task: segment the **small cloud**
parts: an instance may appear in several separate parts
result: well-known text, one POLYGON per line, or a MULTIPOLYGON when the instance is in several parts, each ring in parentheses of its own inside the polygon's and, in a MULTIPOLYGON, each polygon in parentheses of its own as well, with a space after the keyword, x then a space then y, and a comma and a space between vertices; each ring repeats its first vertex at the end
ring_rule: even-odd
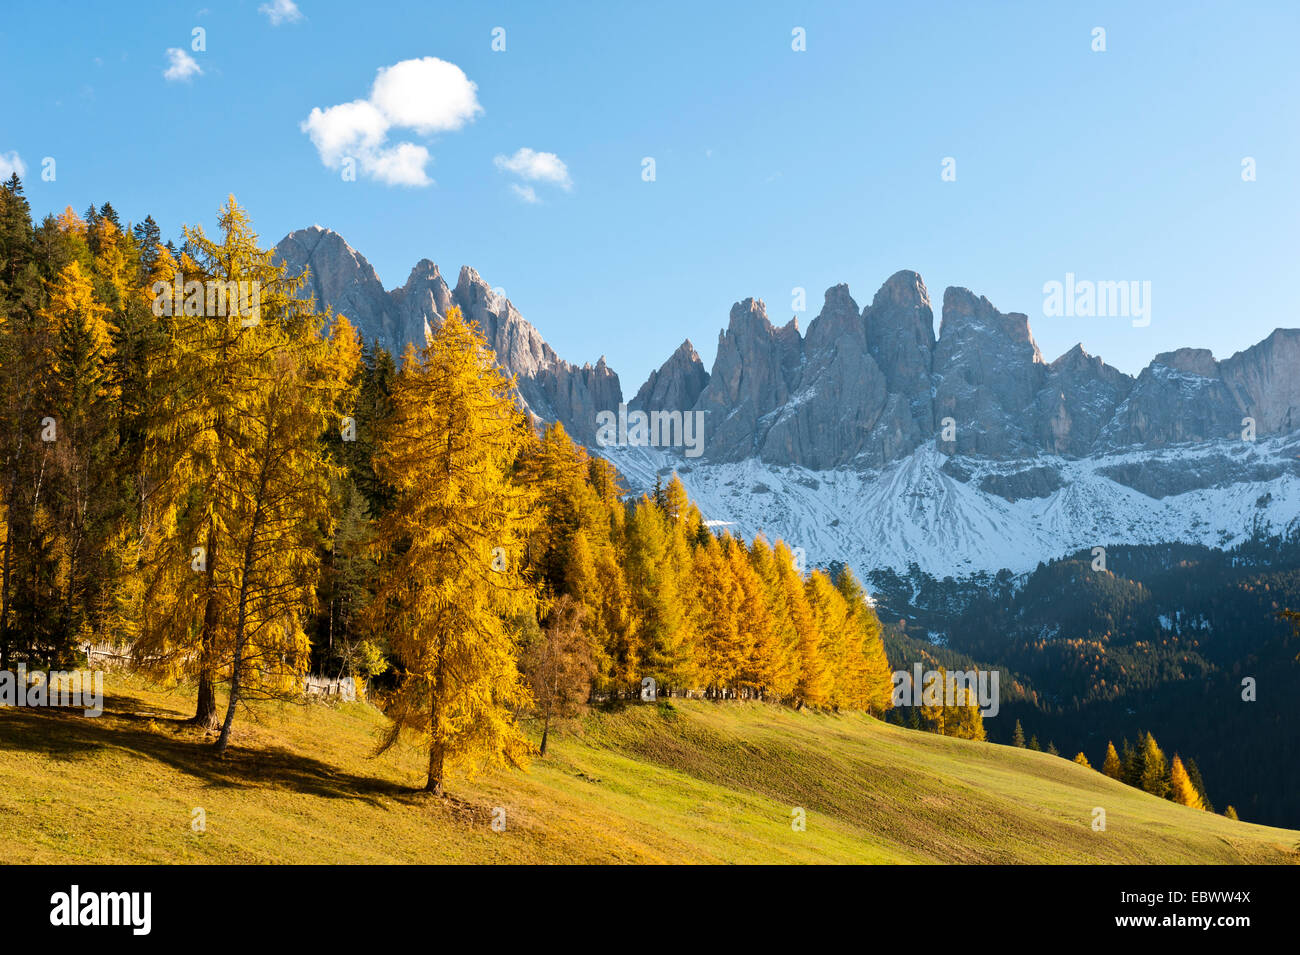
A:
POLYGON ((294 23, 303 19, 303 15, 293 0, 271 0, 271 2, 263 4, 258 8, 258 12, 266 15, 273 26, 278 26, 284 23, 294 23))
POLYGON ((169 66, 162 74, 167 81, 187 81, 195 75, 202 75, 202 71, 195 59, 182 49, 176 48, 168 48, 166 52, 169 62, 169 66))
POLYGON ((357 100, 323 109, 313 108, 308 118, 300 124, 301 129, 309 134, 323 162, 327 167, 336 168, 346 156, 367 153, 378 149, 384 141, 390 122, 369 100, 357 100))
POLYGON ((6 153, 0 152, 0 179, 6 180, 16 173, 21 178, 26 178, 26 167, 16 150, 6 153))
POLYGON ((476 98, 477 88, 455 64, 432 57, 404 61, 378 70, 369 99, 385 116, 393 126, 413 128, 422 135, 459 130, 483 111, 476 98))
POLYGON ((431 157, 426 147, 404 142, 392 147, 378 150, 363 158, 362 169, 373 178, 388 185, 427 186, 434 181, 425 173, 425 168, 431 157))
POLYGON ((572 182, 565 164, 555 153, 540 152, 524 147, 511 156, 498 155, 493 160, 498 169, 514 174, 527 181, 547 182, 558 185, 565 190, 571 189, 572 182))
POLYGON ((512 183, 511 188, 525 203, 532 204, 537 204, 539 200, 533 187, 531 186, 512 183))
POLYGON ((299 128, 310 136, 325 167, 339 169, 345 160, 353 159, 367 176, 389 185, 424 186, 432 183, 424 168, 432 158, 427 148, 408 142, 388 145, 389 130, 406 127, 422 135, 459 130, 483 111, 476 98, 477 87, 457 65, 432 57, 404 61, 378 70, 369 97, 325 108, 315 107, 299 128))

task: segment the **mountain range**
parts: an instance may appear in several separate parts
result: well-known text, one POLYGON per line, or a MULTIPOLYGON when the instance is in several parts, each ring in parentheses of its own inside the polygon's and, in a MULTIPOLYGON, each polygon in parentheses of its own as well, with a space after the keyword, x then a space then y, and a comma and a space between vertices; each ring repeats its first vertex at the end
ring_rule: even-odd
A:
POLYGON ((597 447, 596 415, 625 401, 618 377, 603 361, 579 367, 559 357, 532 326, 472 268, 462 267, 453 288, 427 258, 417 263, 403 286, 387 292, 370 264, 335 232, 315 226, 286 235, 274 251, 292 272, 311 270, 304 294, 348 317, 361 333, 397 353, 428 335, 453 304, 480 326, 504 370, 516 376, 520 402, 540 420, 560 421, 575 439, 614 461, 636 491, 676 470, 711 521, 747 535, 762 532, 802 547, 811 561, 845 560, 864 569, 918 565, 928 573, 957 575, 1006 568, 1019 571, 1082 547, 1179 541, 1227 547, 1260 528, 1283 533, 1300 518, 1300 329, 1277 329, 1261 342, 1220 362, 1206 349, 1184 348, 1157 355, 1135 379, 1076 346, 1051 363, 1044 360, 1023 313, 1004 312, 966 288, 945 288, 937 338, 930 294, 917 272, 898 271, 860 308, 843 283, 827 290, 821 310, 803 333, 797 320, 774 326, 762 301, 750 298, 733 305, 710 372, 688 339, 648 378, 627 404, 633 412, 705 412, 705 453, 689 460, 667 447, 597 447))

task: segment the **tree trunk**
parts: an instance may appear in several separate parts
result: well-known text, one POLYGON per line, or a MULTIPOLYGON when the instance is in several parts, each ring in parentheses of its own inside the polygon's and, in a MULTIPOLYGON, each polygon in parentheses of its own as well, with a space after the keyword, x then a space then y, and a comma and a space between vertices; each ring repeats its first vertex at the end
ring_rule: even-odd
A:
POLYGON ((267 465, 264 461, 256 494, 256 504, 244 552, 240 578, 240 587, 236 625, 235 647, 228 705, 220 736, 216 744, 217 754, 224 753, 228 745, 232 725, 240 695, 242 659, 246 641, 247 613, 250 573, 254 564, 255 550, 263 514, 263 506, 268 478, 267 465))
MULTIPOLYGON (((8 622, 10 607, 11 556, 14 544, 14 534, 12 522, 12 513, 6 515, 6 537, 2 576, 0 576, 0 670, 8 671, 10 667, 10 646, 8 622)), ((14 483, 11 479, 9 500, 12 500, 12 490, 14 483)))
POLYGON ((242 651, 242 639, 236 647, 228 706, 224 720, 221 726, 221 733, 215 745, 215 749, 218 754, 224 754, 228 746, 234 717, 239 697, 240 685, 240 674, 242 651))
POLYGON ((443 796, 443 786, 442 779, 443 773, 444 751, 441 744, 435 742, 431 745, 429 757, 428 776, 425 791, 437 796, 443 796))
POLYGON ((549 713, 544 722, 544 727, 539 749, 539 756, 543 757, 546 755, 549 730, 549 713))
POLYGON ((213 592, 217 555, 217 545, 214 527, 209 523, 205 549, 206 567, 205 596, 206 600, 199 649, 199 681, 196 713, 190 722, 202 729, 216 729, 220 724, 217 711, 214 683, 215 664, 212 658, 215 654, 217 605, 213 592))
POLYGON ((445 641, 440 641, 439 658, 431 691, 430 733, 431 737, 428 768, 428 778, 424 790, 438 796, 443 796, 443 773, 445 754, 445 746, 437 737, 440 717, 443 677, 444 670, 443 655, 445 648, 445 641))
POLYGON ((190 722, 203 729, 214 729, 219 725, 217 712, 217 706, 214 687, 208 672, 205 670, 200 673, 198 688, 198 699, 195 715, 190 722))

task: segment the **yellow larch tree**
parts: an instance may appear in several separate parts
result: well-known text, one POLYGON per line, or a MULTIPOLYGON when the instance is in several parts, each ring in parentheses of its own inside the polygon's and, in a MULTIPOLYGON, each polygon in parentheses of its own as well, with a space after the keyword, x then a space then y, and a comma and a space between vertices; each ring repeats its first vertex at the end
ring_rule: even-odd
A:
POLYGON ((442 795, 447 770, 459 766, 472 770, 487 763, 520 765, 531 749, 513 715, 531 702, 517 665, 521 620, 538 616, 537 586, 523 570, 525 539, 537 520, 532 491, 511 475, 526 440, 512 396, 512 382, 499 371, 481 333, 452 308, 423 350, 408 348, 392 392, 393 412, 383 431, 375 462, 376 475, 393 489, 393 507, 378 521, 372 550, 380 563, 376 593, 365 614, 371 630, 384 634, 400 665, 400 685, 383 703, 392 727, 380 748, 391 747, 406 729, 414 733, 428 753, 427 791, 442 795))
POLYGON ((832 678, 823 650, 815 616, 810 600, 806 581, 789 547, 780 540, 774 549, 774 559, 779 581, 795 633, 797 676, 793 693, 794 703, 799 706, 821 707, 827 704, 830 696, 832 678))
POLYGON ((808 577, 806 587, 817 637, 817 653, 825 665, 828 676, 825 704, 833 708, 851 705, 849 701, 852 691, 846 671, 845 637, 849 622, 846 603, 826 572, 817 568, 808 577))
POLYGON ((334 468, 319 437, 339 420, 338 398, 353 374, 359 351, 353 330, 340 318, 330 338, 323 335, 324 317, 298 296, 306 274, 292 277, 258 243, 247 216, 231 197, 219 213, 220 243, 209 239, 200 228, 184 230, 193 255, 163 266, 153 302, 169 337, 159 370, 161 404, 152 417, 143 461, 147 473, 136 561, 139 583, 130 595, 139 626, 134 650, 140 664, 170 676, 191 675, 198 683, 195 723, 222 731, 217 748, 224 749, 240 695, 294 691, 310 657, 301 622, 314 597, 320 538, 329 531, 328 484, 334 468), (223 681, 232 689, 225 720, 218 720, 215 689, 223 681), (186 285, 183 301, 172 298, 168 271, 175 267, 186 285))
POLYGON ((1104 775, 1117 780, 1121 779, 1123 771, 1122 762, 1113 743, 1108 741, 1107 748, 1101 771, 1104 775))
POLYGON ((1188 773, 1179 756, 1174 754, 1170 772, 1170 797, 1173 801, 1185 806, 1200 810, 1205 810, 1205 804, 1192 782, 1188 773))
MULTIPOLYGON (((845 565, 837 575, 835 583, 847 606, 848 626, 845 635, 845 651, 844 671, 849 684, 841 694, 845 705, 866 710, 880 718, 892 705, 893 686, 892 673, 883 642, 883 628, 864 588, 850 569, 845 565)), ((975 720, 967 715, 971 738, 983 739, 982 718, 975 720)))
POLYGON ((765 602, 771 617, 771 631, 768 645, 769 659, 766 665, 765 684, 767 697, 779 701, 789 700, 794 693, 799 677, 799 660, 800 626, 790 592, 785 585, 783 574, 777 562, 788 562, 790 574, 794 574, 793 558, 781 542, 775 552, 762 535, 757 535, 750 548, 750 561, 763 587, 765 602))
POLYGON ((739 672, 739 691, 746 697, 762 699, 774 694, 773 685, 781 667, 780 654, 780 638, 762 580, 751 561, 749 551, 741 541, 727 537, 724 549, 729 571, 736 583, 738 623, 741 644, 745 653, 739 672))
POLYGON ((735 578, 731 573, 723 542, 711 533, 694 551, 691 604, 695 615, 695 627, 699 635, 699 679, 707 694, 714 699, 734 695, 741 669, 748 655, 742 644, 739 616, 740 596, 735 578))

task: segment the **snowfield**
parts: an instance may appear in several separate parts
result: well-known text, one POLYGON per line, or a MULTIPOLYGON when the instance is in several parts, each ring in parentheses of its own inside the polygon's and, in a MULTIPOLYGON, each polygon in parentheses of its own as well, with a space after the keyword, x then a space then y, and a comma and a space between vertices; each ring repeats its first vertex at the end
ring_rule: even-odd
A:
POLYGON ((1242 541, 1254 527, 1281 534, 1300 526, 1300 434, 1255 443, 1224 441, 1154 450, 1138 450, 1078 459, 1045 456, 1015 461, 948 457, 929 445, 880 470, 837 469, 825 471, 766 464, 753 458, 737 463, 703 464, 654 448, 604 448, 600 452, 619 468, 634 493, 646 491, 676 470, 706 519, 748 539, 759 533, 804 548, 810 567, 842 559, 862 574, 883 567, 905 572, 911 562, 938 578, 1007 569, 1021 574, 1041 562, 1101 545, 1183 542, 1225 548, 1242 541), (1014 478, 1033 468, 1056 473, 1059 485, 1044 496, 1007 498, 980 487, 985 478, 1014 478), (1175 486, 1204 485, 1158 498, 1106 476, 1118 470, 1124 474, 1155 475, 1175 486))

